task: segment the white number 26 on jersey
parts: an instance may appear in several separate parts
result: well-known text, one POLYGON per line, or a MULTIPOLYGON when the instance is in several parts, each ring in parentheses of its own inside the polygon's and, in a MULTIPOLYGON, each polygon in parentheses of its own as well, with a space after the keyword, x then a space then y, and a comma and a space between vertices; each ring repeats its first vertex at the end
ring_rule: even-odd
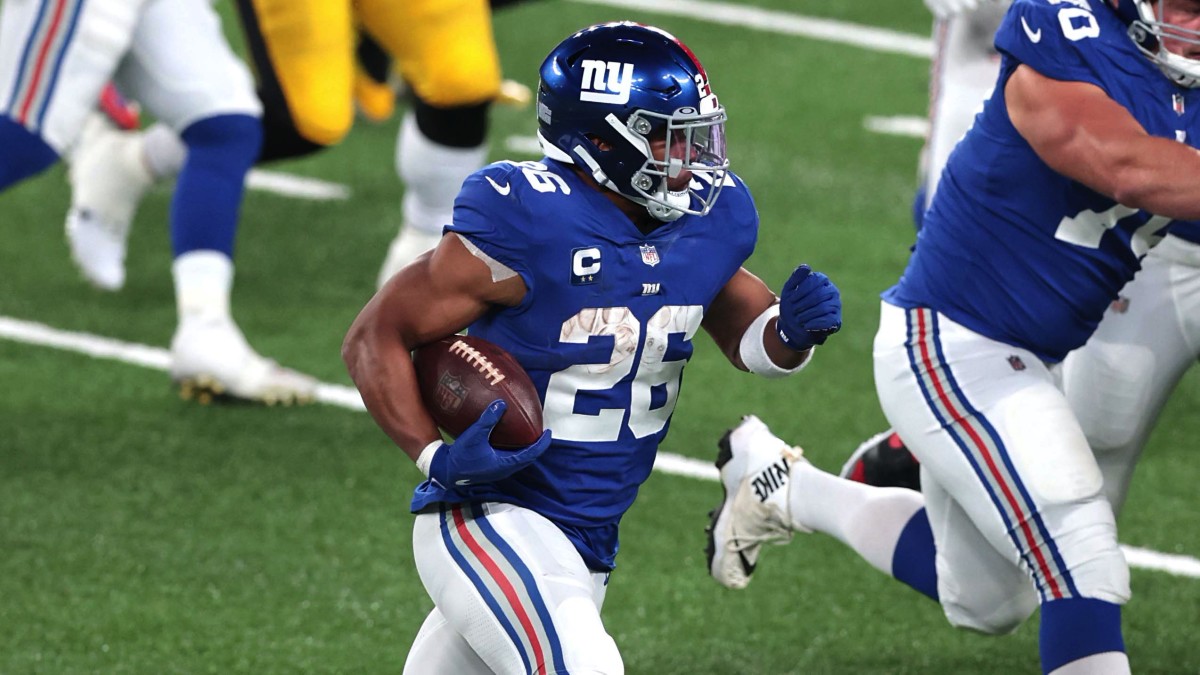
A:
POLYGON ((544 406, 544 422, 556 439, 585 442, 617 441, 625 421, 625 408, 602 408, 597 414, 575 413, 574 408, 579 391, 604 391, 615 387, 635 368, 634 357, 640 344, 645 343, 631 384, 628 425, 635 437, 640 438, 656 433, 664 427, 676 404, 684 361, 663 361, 670 335, 677 334, 690 341, 700 326, 703 316, 703 307, 694 305, 661 307, 644 326, 629 308, 585 308, 563 323, 560 335, 560 342, 584 344, 593 336, 613 336, 613 348, 607 363, 578 364, 553 374, 548 383, 544 406), (660 407, 652 408, 652 389, 657 386, 665 387, 666 400, 660 407))

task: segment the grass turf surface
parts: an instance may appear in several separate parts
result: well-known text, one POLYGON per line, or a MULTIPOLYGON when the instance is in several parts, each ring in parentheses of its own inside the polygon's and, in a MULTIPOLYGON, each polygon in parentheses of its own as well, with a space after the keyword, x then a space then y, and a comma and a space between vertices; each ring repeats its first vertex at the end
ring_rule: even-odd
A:
MULTIPOLYGON (((419 475, 365 415, 328 406, 273 410, 239 404, 203 408, 178 401, 161 372, 0 340, 0 586, 0 673, 399 672, 409 645, 430 605, 412 567, 408 497, 419 475)), ((772 383, 731 370, 707 338, 700 336, 665 450, 707 460, 715 456, 715 439, 742 414, 757 413, 782 437, 804 445, 816 465, 835 469, 853 446, 885 424, 874 398, 869 359, 879 293, 902 269, 912 235, 908 217, 919 140, 870 134, 861 125, 866 115, 921 115, 925 109, 927 61, 683 18, 574 2, 544 1, 502 11, 495 19, 507 75, 533 86, 540 57, 563 36, 588 23, 624 17, 655 23, 682 36, 702 59, 730 115, 729 142, 733 164, 754 190, 763 223, 758 251, 747 266, 776 288, 799 261, 830 273, 844 292, 846 326, 802 376, 772 383)), ((950 629, 935 605, 877 573, 831 540, 810 536, 766 553, 755 583, 743 593, 721 590, 705 575, 702 530, 720 488, 714 483, 655 473, 623 523, 622 551, 603 612, 631 673, 1011 673, 1037 670, 1036 621, 1005 638, 986 638, 950 629)), ((234 315, 258 350, 330 382, 349 384, 337 354, 344 330, 373 291, 376 270, 398 223, 399 188, 391 167, 396 125, 360 125, 344 144, 321 155, 271 168, 350 184, 355 194, 348 202, 310 203, 252 191, 246 200, 239 240, 234 315)), ((61 168, 0 195, 0 314, 152 345, 165 346, 175 325, 166 219, 169 190, 154 190, 139 213, 132 238, 127 288, 110 296, 90 289, 72 269, 60 230, 68 197, 61 168)), ((1197 378, 1188 375, 1177 391, 1143 460, 1121 523, 1123 542, 1196 556, 1194 467, 1186 456, 1199 433, 1197 378)), ((1125 632, 1134 666, 1141 673, 1200 673, 1194 634, 1200 600, 1198 580, 1135 569, 1125 632)), ((918 33, 929 25, 919 2, 870 6, 762 0, 755 5, 918 33)), ((532 134, 533 113, 499 108, 492 115, 493 159, 516 157, 502 147, 505 137, 532 134)))

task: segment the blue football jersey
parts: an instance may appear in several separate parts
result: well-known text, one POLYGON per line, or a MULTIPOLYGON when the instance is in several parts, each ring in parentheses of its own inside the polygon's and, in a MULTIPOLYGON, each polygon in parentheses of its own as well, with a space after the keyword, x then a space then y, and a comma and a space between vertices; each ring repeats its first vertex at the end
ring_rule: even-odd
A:
POLYGON ((757 236, 758 215, 750 195, 739 178, 729 175, 714 209, 705 217, 686 215, 645 235, 603 194, 584 182, 569 166, 546 158, 541 162, 499 162, 468 177, 455 203, 453 223, 445 228, 520 275, 529 291, 517 307, 494 309, 468 327, 468 332, 507 349, 527 371, 542 397, 545 427, 552 431, 553 444, 536 462, 503 481, 467 487, 446 487, 429 480, 418 487, 412 505, 414 512, 434 502, 498 501, 527 507, 557 524, 574 543, 591 569, 611 570, 618 547, 617 525, 651 471, 657 448, 666 436, 694 336, 710 303, 752 252, 757 236))
POLYGON ((1200 141, 1200 90, 1183 89, 1170 82, 1149 59, 1138 52, 1119 17, 1101 0, 1015 0, 997 33, 995 43, 1003 58, 996 90, 949 159, 903 277, 883 298, 901 307, 927 306, 987 337, 1031 350, 1047 361, 1057 361, 1085 342, 1118 292, 1140 267, 1139 260, 1171 227, 1183 234, 1194 234, 1196 223, 1170 223, 1168 219, 1124 206, 1056 172, 1042 161, 1016 130, 1007 113, 1004 84, 1021 63, 1052 79, 1094 84, 1127 109, 1150 134, 1195 145, 1200 141))

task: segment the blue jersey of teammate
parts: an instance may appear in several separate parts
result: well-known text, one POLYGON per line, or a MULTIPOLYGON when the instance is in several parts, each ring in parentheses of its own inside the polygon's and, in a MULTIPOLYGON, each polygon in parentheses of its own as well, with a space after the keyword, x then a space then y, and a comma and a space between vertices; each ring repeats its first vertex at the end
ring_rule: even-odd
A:
POLYGON ((692 354, 692 340, 710 303, 750 255, 757 236, 758 216, 749 192, 737 177, 729 175, 712 212, 704 216, 686 215, 645 234, 603 193, 583 181, 569 166, 549 159, 538 162, 499 162, 469 176, 455 203, 454 222, 445 229, 463 236, 468 244, 522 277, 528 291, 519 306, 491 311, 469 326, 468 332, 504 347, 523 365, 538 388, 554 443, 536 462, 503 481, 451 489, 428 480, 418 487, 412 505, 414 512, 434 502, 497 501, 532 509, 558 525, 573 542, 590 568, 611 570, 618 547, 617 524, 650 474, 657 448, 666 435, 679 390, 683 366, 692 354))
POLYGON ((1087 340, 1116 294, 1139 268, 1139 259, 1159 240, 1168 226, 1191 240, 1198 231, 1195 222, 1171 224, 1167 219, 1129 208, 1054 171, 1039 158, 1014 127, 1008 115, 1003 86, 1021 63, 1052 79, 1094 84, 1129 111, 1150 134, 1196 145, 1200 139, 1200 90, 1177 87, 1135 48, 1124 23, 1103 0, 1015 0, 995 38, 1003 59, 996 91, 950 157, 901 282, 883 294, 887 302, 903 307, 927 306, 987 337, 1028 349, 1047 361, 1057 361, 1087 340))

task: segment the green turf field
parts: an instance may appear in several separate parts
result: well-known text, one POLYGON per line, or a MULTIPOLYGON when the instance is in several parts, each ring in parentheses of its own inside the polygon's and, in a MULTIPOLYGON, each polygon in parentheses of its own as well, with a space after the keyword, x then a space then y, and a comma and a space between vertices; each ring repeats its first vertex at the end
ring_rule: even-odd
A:
MULTIPOLYGON (((331 404, 283 410, 241 405, 203 407, 179 400, 161 370, 0 338, 0 673, 398 673, 417 628, 431 606, 413 569, 407 501, 419 474, 364 414, 331 404)), ((701 13, 685 17, 564 0, 543 0, 503 11, 495 18, 506 74, 533 87, 543 53, 575 28, 622 17, 658 24, 684 38, 702 59, 729 114, 729 148, 734 167, 754 190, 762 221, 759 249, 747 266, 776 288, 800 261, 828 272, 844 293, 845 327, 798 378, 769 382, 731 369, 706 337, 699 337, 665 451, 710 462, 720 433, 747 412, 758 414, 782 437, 805 446, 814 464, 835 470, 858 442, 886 425, 874 399, 870 352, 880 292, 895 280, 906 261, 918 139, 867 132, 864 117, 924 115, 928 60, 717 22, 701 13)), ((772 675, 787 673, 1032 673, 1038 670, 1036 620, 1006 638, 986 638, 950 629, 937 606, 876 572, 830 539, 799 536, 790 546, 766 551, 754 584, 742 593, 721 589, 705 574, 703 527, 721 489, 711 481, 656 472, 623 522, 622 551, 603 612, 631 674, 772 675)), ((354 194, 347 202, 315 202, 250 191, 243 212, 233 313, 253 344, 264 353, 335 385, 349 385, 338 351, 346 327, 373 292, 376 271, 398 223, 400 191, 392 168, 394 125, 361 125, 334 151, 270 168, 347 184, 354 194)), ((138 215, 132 237, 127 287, 107 295, 83 283, 70 263, 61 228, 68 198, 63 169, 57 168, 0 196, 0 316, 160 348, 168 344, 175 322, 166 221, 170 190, 153 191, 138 215)), ((1200 433, 1200 380, 1189 374, 1175 395, 1145 456, 1120 525, 1124 544, 1200 558, 1193 450, 1200 433)), ((1125 621, 1130 656, 1138 673, 1200 673, 1200 579, 1135 567, 1125 621)), ((811 0, 747 0, 744 5, 892 29, 922 39, 930 21, 919 1, 828 4, 811 0)), ((493 158, 531 159, 505 150, 506 138, 533 134, 534 113, 500 108, 493 113, 493 158)))

